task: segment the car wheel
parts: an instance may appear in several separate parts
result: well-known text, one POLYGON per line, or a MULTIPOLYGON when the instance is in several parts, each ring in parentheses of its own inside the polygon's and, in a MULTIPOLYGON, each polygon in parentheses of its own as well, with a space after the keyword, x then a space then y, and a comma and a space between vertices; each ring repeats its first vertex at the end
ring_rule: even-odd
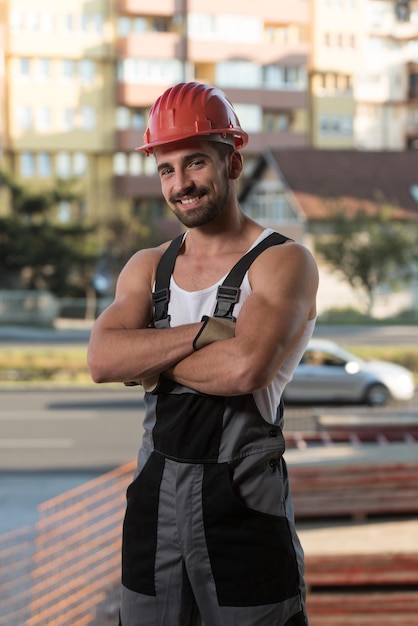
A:
POLYGON ((388 389, 384 385, 379 383, 375 383, 370 386, 367 390, 365 396, 365 400, 368 405, 375 406, 382 406, 386 404, 390 398, 390 394, 388 389))

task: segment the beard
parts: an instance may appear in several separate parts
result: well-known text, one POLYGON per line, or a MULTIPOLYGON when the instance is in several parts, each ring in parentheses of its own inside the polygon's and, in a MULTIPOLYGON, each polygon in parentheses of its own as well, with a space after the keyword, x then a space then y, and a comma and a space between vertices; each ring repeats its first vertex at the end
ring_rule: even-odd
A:
POLYGON ((200 227, 209 224, 223 213, 228 200, 229 192, 228 178, 225 170, 223 176, 223 191, 213 200, 208 200, 202 204, 199 208, 182 210, 179 200, 183 197, 190 196, 196 196, 203 197, 207 195, 209 191, 207 188, 201 187, 199 188, 194 185, 192 185, 179 194, 170 197, 169 201, 173 208, 173 212, 182 224, 188 228, 200 227))

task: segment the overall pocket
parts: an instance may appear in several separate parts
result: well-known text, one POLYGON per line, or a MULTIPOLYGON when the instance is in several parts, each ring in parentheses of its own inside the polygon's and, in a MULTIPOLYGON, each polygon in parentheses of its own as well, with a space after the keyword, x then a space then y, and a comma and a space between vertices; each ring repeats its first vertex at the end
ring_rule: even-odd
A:
POLYGON ((203 510, 206 540, 219 603, 222 606, 254 606, 278 603, 299 594, 299 576, 297 560, 288 521, 285 516, 276 516, 248 508, 236 497, 230 481, 228 464, 205 466, 203 485, 203 510))
POLYGON ((164 469, 164 459, 159 455, 152 453, 146 464, 140 473, 127 489, 127 504, 123 526, 122 555, 122 584, 133 591, 155 597, 155 561, 157 545, 157 534, 159 495, 160 487, 164 469))

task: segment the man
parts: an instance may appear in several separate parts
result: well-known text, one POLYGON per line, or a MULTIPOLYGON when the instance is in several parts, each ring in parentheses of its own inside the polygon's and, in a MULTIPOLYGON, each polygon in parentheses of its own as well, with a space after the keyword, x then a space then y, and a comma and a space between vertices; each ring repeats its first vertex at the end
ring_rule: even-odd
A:
POLYGON ((295 531, 285 463, 281 395, 312 334, 316 312, 317 267, 310 253, 302 246, 261 227, 243 213, 237 201, 236 182, 242 171, 241 149, 248 141, 230 102, 220 90, 198 83, 183 83, 167 90, 152 106, 141 152, 155 156, 164 198, 188 232, 175 244, 136 252, 120 274, 114 302, 96 321, 91 336, 88 365, 95 382, 143 381, 146 411, 143 441, 139 451, 136 478, 129 487, 123 533, 121 626, 234 626, 299 626, 307 624, 304 602, 303 553, 295 531), (249 249, 254 256, 244 259, 244 275, 223 280, 249 249))

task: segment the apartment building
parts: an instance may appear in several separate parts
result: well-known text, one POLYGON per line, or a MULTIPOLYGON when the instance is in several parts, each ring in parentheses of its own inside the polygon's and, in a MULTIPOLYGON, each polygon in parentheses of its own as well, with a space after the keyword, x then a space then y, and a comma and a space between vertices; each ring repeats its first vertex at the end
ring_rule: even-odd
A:
POLYGON ((149 107, 163 90, 178 81, 195 79, 219 85, 235 104, 242 124, 251 134, 246 160, 249 168, 253 159, 266 147, 303 147, 308 145, 308 106, 309 0, 260 0, 256 5, 250 0, 214 0, 210 4, 197 0, 75 0, 57 3, 52 0, 40 0, 35 4, 22 0, 0 0, 0 41, 5 57, 3 67, 0 61, 0 88, 5 91, 0 129, 1 165, 20 180, 33 186, 50 184, 55 178, 74 178, 85 199, 81 206, 60 206, 57 219, 69 220, 81 215, 94 219, 111 215, 149 212, 163 220, 166 210, 161 200, 158 180, 154 176, 154 162, 133 150, 141 142, 149 107))
POLYGON ((360 149, 391 150, 418 149, 418 0, 365 0, 362 21, 363 30, 361 56, 361 62, 355 74, 354 89, 354 97, 356 105, 355 122, 355 146, 360 149))
MULTIPOLYGON (((6 61, 6 47, 7 43, 6 36, 6 5, 5 0, 0 0, 0 163, 1 165, 2 157, 6 142, 6 92, 5 69, 6 61)), ((3 209, 6 210, 6 202, 5 195, 0 186, 0 216, 3 209)))
MULTIPOLYGON (((418 0, 257 0, 213 0, 209 3, 197 0, 64 0, 58 3, 51 0, 0 0, 0 165, 29 186, 46 186, 58 178, 74 178, 84 200, 77 204, 62 203, 56 217, 64 222, 81 216, 95 220, 117 215, 151 215, 157 219, 162 236, 170 235, 173 223, 162 200, 153 162, 133 150, 141 142, 150 105, 164 89, 181 80, 198 80, 220 86, 234 103, 242 124, 251 135, 245 151, 246 176, 250 176, 260 154, 266 149, 326 148, 402 149, 414 147, 418 133, 418 0)), ((8 210, 6 194, 0 188, 0 211, 8 210)), ((272 199, 277 189, 267 181, 265 193, 272 199)))
POLYGON ((314 0, 312 14, 312 36, 309 65, 310 87, 310 146, 320 149, 342 149, 355 147, 354 127, 355 105, 353 90, 353 79, 360 64, 362 35, 361 25, 364 0, 314 0))

